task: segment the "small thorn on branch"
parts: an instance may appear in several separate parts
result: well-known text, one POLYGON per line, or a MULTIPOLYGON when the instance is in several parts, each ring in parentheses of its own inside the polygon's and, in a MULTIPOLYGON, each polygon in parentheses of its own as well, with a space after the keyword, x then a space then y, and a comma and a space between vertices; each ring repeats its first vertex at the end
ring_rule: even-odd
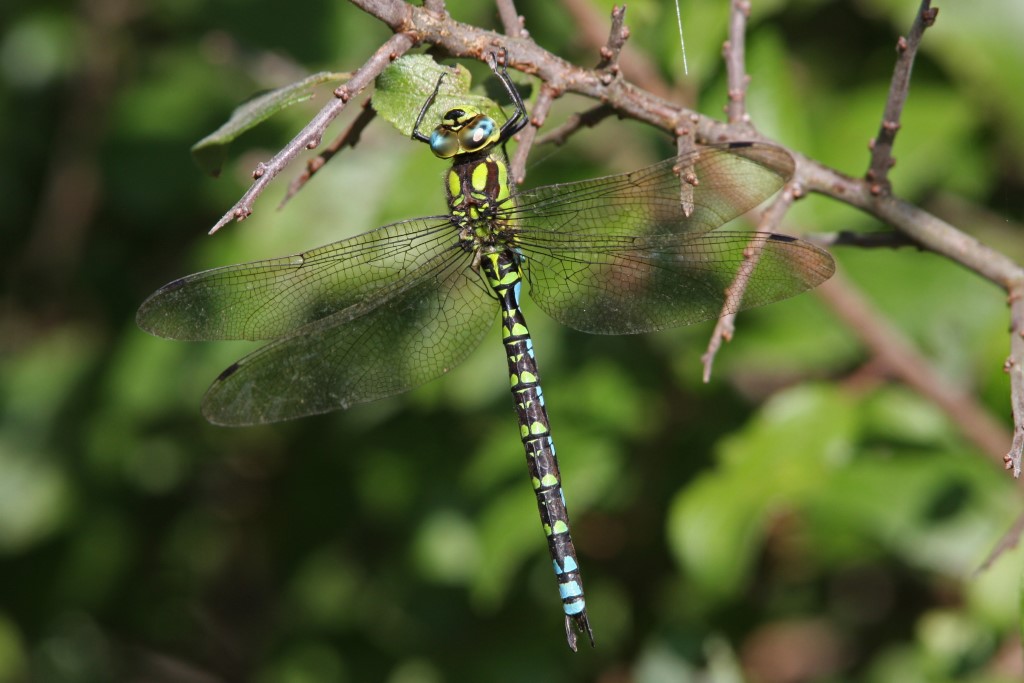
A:
POLYGON ((606 43, 599 50, 601 59, 596 67, 596 71, 604 71, 613 76, 617 74, 619 70, 617 63, 622 49, 629 36, 629 31, 624 22, 626 7, 617 5, 611 11, 611 25, 606 43))

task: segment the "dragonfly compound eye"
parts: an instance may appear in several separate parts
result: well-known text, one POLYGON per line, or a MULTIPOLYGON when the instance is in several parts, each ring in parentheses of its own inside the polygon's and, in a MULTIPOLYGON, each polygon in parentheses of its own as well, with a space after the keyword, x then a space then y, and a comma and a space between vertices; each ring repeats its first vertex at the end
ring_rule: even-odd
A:
POLYGON ((442 126, 433 131, 430 138, 430 147, 435 156, 444 159, 450 158, 459 153, 460 149, 459 137, 453 132, 442 126))
POLYGON ((460 146, 464 152, 474 152, 491 145, 497 141, 500 134, 497 124, 492 118, 482 114, 477 116, 466 124, 458 133, 460 146))

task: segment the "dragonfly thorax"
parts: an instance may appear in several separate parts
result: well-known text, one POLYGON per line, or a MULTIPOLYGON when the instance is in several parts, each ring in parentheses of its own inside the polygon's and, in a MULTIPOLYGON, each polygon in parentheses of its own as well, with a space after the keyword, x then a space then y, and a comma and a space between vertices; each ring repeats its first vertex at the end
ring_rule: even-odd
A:
POLYGON ((485 156, 456 158, 448 173, 447 185, 448 203, 452 222, 460 228, 460 241, 463 247, 471 251, 493 247, 502 248, 512 245, 512 226, 508 217, 513 205, 507 164, 500 152, 493 151, 485 156))

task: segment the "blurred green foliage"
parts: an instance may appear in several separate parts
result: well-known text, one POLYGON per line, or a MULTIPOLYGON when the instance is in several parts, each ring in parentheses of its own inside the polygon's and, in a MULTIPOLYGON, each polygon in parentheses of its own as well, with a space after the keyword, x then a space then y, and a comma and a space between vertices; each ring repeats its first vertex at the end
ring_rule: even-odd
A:
MULTIPOLYGON (((34 2, 10 0, 0 7, 0 206, 3 301, 0 367, 0 681, 521 681, 1010 681, 1023 676, 1019 640, 1021 550, 1011 548, 981 572, 979 567, 1021 510, 1018 488, 926 399, 874 375, 866 352, 813 294, 740 316, 737 339, 721 352, 711 385, 698 379, 710 325, 632 338, 592 338, 560 328, 528 303, 599 646, 570 654, 508 396, 498 334, 446 377, 413 392, 346 412, 267 427, 227 430, 206 425, 197 410, 204 387, 251 344, 182 344, 148 337, 134 326, 134 311, 147 294, 166 281, 201 268, 296 252, 397 220, 443 209, 442 164, 379 120, 279 214, 272 209, 284 180, 262 198, 253 217, 208 239, 204 232, 240 195, 256 160, 271 156, 329 95, 329 85, 236 141, 222 180, 210 181, 192 164, 188 150, 254 93, 286 85, 318 70, 354 70, 390 33, 370 17, 342 2, 34 2)), ((944 4, 918 58, 892 176, 896 190, 1019 260, 1024 256, 1024 135, 1018 114, 1024 106, 1024 15, 1018 0, 944 4)), ((915 1, 754 0, 748 46, 751 115, 763 133, 855 176, 863 173, 891 74, 895 39, 909 28, 915 1)), ((968 389, 1008 426, 1006 313, 999 290, 932 254, 837 249, 840 266, 950 381, 968 389)), ((727 19, 726 0, 692 0, 682 5, 690 74, 683 76, 673 9, 661 0, 629 4, 630 41, 676 89, 677 99, 710 114, 721 111, 726 84, 719 54, 727 19)), ((671 141, 634 123, 610 120, 557 151, 536 149, 528 180, 535 185, 638 167, 671 153, 671 141)), ((582 65, 597 61, 562 3, 520 0, 517 7, 538 43, 582 65)), ((870 218, 818 197, 799 203, 786 223, 791 231, 883 229, 870 218)), ((498 27, 491 3, 449 0, 449 11, 460 21, 498 27)), ((555 104, 552 123, 591 104, 568 96, 555 104)))

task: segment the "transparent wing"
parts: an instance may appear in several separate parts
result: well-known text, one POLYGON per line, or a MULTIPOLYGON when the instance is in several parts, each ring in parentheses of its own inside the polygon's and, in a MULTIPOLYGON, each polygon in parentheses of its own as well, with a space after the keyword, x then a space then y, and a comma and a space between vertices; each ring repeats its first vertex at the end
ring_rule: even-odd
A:
MULTIPOLYGON (((397 223, 298 255, 215 269, 173 281, 148 298, 138 313, 139 326, 159 336, 191 340, 239 339, 275 340, 225 370, 204 398, 203 412, 214 423, 237 425, 279 421, 345 407, 403 392, 449 371, 476 347, 496 316, 492 296, 471 267, 473 255, 460 246, 458 228, 444 215, 397 223)), ((830 255, 812 245, 782 236, 709 232, 756 205, 779 188, 792 171, 792 160, 782 149, 756 142, 710 147, 628 174, 535 189, 520 194, 506 217, 512 230, 497 234, 496 248, 508 247, 521 254, 532 296, 552 317, 576 329, 598 333, 636 333, 695 322, 794 295, 830 277, 834 267, 830 255), (734 280, 747 285, 742 300, 727 293, 734 280), (759 246, 757 259, 750 257, 750 240, 759 246)))
POLYGON ((182 340, 273 339, 289 334, 298 328, 363 302, 371 302, 405 278, 416 278, 423 270, 432 268, 439 255, 456 248, 457 232, 445 215, 399 222, 348 239, 295 255, 218 268, 187 276, 167 284, 148 298, 141 306, 137 316, 139 326, 157 336, 182 340))
POLYGON ((717 232, 699 235, 659 235, 644 237, 609 237, 580 243, 575 235, 564 237, 565 245, 554 238, 524 242, 520 248, 531 296, 548 315, 571 328, 591 333, 608 334, 641 333, 713 319, 725 314, 781 300, 816 286, 834 274, 834 261, 827 252, 809 243, 782 235, 742 232, 717 232), (742 298, 728 294, 734 281, 743 288, 742 298))
POLYGON ((375 297, 297 329, 292 334, 266 345, 229 367, 210 388, 203 400, 203 413, 213 424, 238 425, 275 422, 339 409, 401 393, 446 373, 475 349, 497 316, 497 307, 480 280, 468 268, 470 253, 453 251, 414 278, 407 279, 383 297, 375 297))
POLYGON ((793 173, 794 163, 791 156, 782 148, 762 143, 732 143, 723 145, 703 146, 688 154, 666 160, 634 172, 569 183, 551 185, 524 191, 516 195, 516 207, 507 214, 526 236, 536 233, 571 233, 581 240, 601 236, 638 236, 668 234, 697 234, 711 231, 756 206, 780 189, 793 173))

